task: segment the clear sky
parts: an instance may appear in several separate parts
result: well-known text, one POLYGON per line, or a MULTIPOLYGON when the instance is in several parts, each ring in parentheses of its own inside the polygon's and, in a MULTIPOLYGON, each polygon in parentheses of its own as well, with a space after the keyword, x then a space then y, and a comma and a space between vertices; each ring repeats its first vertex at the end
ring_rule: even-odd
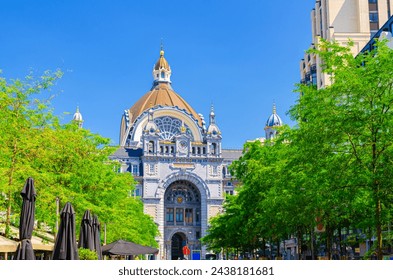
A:
POLYGON ((56 114, 71 113, 64 116, 63 121, 70 121, 78 105, 84 119, 84 127, 111 139, 114 145, 118 145, 120 122, 123 111, 129 108, 144 94, 150 90, 153 81, 152 69, 159 56, 161 40, 164 46, 165 56, 172 69, 172 86, 198 113, 202 113, 207 121, 211 104, 214 105, 217 123, 222 131, 224 148, 242 148, 245 141, 263 136, 265 123, 272 111, 273 101, 284 123, 294 125, 286 113, 296 101, 298 95, 292 91, 300 78, 299 62, 311 42, 310 13, 316 0, 288 0, 274 1, 252 0, 173 0, 169 1, 143 0, 138 1, 114 0, 0 0, 0 67, 3 77, 10 79, 22 78, 32 71, 39 77, 45 70, 62 70, 65 74, 52 91, 56 96, 52 103, 56 114))

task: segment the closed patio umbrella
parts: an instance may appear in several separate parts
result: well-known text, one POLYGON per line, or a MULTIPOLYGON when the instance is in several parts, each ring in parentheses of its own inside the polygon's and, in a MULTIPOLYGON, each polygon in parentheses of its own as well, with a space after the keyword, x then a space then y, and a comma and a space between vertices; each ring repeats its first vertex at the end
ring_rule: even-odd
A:
POLYGON ((80 229, 78 248, 84 248, 88 249, 92 251, 94 250, 94 244, 93 227, 92 223, 93 223, 91 215, 90 210, 86 210, 82 219, 80 229))
POLYGON ((32 245, 31 241, 34 224, 35 207, 36 193, 34 186, 34 182, 33 178, 29 177, 26 181, 23 190, 21 191, 21 195, 23 199, 22 208, 20 217, 19 234, 20 243, 19 243, 16 254, 16 260, 35 260, 35 256, 32 245))
POLYGON ((61 220, 58 233, 56 239, 53 254, 53 260, 77 260, 79 259, 76 240, 75 233, 75 213, 73 208, 70 202, 67 202, 63 208, 61 212, 61 220))
POLYGON ((92 223, 93 229, 93 234, 94 246, 94 250, 97 252, 98 260, 102 260, 102 250, 100 236, 100 224, 96 215, 94 215, 93 218, 93 225, 92 223))

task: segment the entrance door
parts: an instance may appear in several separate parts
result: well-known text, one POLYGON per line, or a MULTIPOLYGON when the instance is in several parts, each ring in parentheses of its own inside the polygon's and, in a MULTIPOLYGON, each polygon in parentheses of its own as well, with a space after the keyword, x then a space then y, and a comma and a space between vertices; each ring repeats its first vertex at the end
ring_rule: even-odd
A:
POLYGON ((171 252, 172 260, 174 260, 183 259, 184 257, 182 250, 183 247, 186 243, 185 237, 181 233, 177 233, 173 235, 171 244, 172 242, 171 252))

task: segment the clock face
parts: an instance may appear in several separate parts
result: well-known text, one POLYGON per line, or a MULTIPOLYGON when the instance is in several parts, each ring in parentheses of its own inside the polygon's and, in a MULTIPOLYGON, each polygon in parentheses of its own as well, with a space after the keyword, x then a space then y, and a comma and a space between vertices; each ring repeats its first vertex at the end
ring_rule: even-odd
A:
POLYGON ((180 141, 178 147, 179 151, 184 153, 187 152, 188 147, 188 143, 187 142, 183 140, 184 141, 180 141))

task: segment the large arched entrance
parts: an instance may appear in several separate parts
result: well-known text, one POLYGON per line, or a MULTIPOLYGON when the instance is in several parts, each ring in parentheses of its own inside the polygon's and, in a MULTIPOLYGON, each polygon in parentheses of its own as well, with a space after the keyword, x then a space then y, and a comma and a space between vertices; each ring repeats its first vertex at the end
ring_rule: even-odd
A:
POLYGON ((165 240, 171 244, 170 253, 172 257, 166 256, 170 259, 184 258, 182 249, 186 244, 191 250, 200 250, 200 244, 199 240, 201 236, 201 194, 194 184, 186 180, 177 180, 170 184, 166 190, 164 195, 165 223, 165 240))

